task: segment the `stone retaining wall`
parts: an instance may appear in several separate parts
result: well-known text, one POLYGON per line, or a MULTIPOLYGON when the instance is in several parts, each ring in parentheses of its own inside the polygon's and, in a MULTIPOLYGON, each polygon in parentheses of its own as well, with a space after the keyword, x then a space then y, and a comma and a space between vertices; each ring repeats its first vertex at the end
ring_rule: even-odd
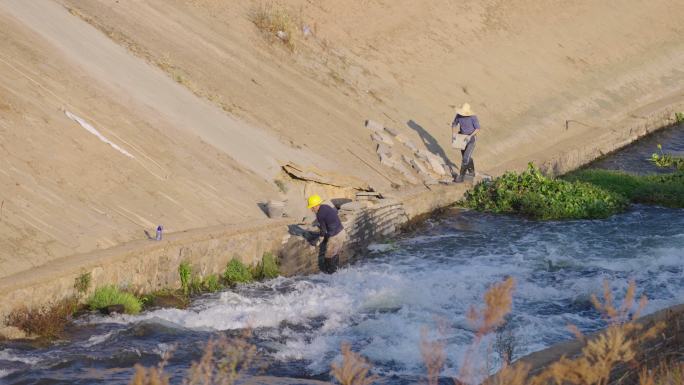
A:
MULTIPOLYGON (((202 275, 221 273, 230 259, 237 258, 249 265, 259 262, 266 251, 278 255, 282 273, 288 275, 318 272, 317 248, 303 237, 302 228, 288 219, 278 220, 264 220, 257 223, 225 226, 193 230, 166 235, 162 241, 139 240, 113 248, 56 260, 30 271, 5 278, 0 282, 0 321, 13 309, 23 306, 33 307, 46 305, 75 294, 74 281, 80 274, 90 273, 92 277, 92 288, 107 285, 115 285, 131 288, 139 292, 150 292, 164 288, 176 288, 180 286, 178 267, 182 261, 189 261, 194 271, 202 275)), ((343 263, 360 256, 367 245, 374 240, 391 236, 399 231, 400 226, 411 218, 451 204, 459 199, 465 191, 465 186, 448 186, 440 185, 429 188, 421 187, 406 191, 392 198, 347 204, 341 211, 345 227, 349 232, 350 238, 342 257, 343 263)), ((0 324, 0 334, 10 334, 7 328, 3 330, 0 324)))

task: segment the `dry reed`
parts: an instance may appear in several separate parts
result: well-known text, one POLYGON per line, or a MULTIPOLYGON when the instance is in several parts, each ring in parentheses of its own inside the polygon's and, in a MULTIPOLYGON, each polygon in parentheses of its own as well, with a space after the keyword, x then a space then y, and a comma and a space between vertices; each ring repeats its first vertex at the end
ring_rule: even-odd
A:
POLYGON ((379 377, 375 375, 370 375, 371 366, 366 359, 359 354, 352 351, 350 343, 343 343, 341 348, 342 352, 342 360, 341 364, 333 363, 331 373, 334 378, 342 385, 370 385, 377 381, 379 377))

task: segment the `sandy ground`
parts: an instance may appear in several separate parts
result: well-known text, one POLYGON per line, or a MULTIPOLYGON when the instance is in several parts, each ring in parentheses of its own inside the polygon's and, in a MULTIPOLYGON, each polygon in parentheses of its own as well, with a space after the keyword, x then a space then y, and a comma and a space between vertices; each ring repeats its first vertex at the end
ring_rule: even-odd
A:
MULTIPOLYGON (((389 190, 389 180, 401 178, 379 164, 363 121, 369 118, 384 122, 435 152, 459 160, 448 144, 453 107, 469 100, 484 126, 476 154, 478 170, 493 174, 523 166, 530 161, 543 162, 560 153, 581 148, 612 132, 624 118, 639 119, 638 108, 663 99, 684 96, 684 3, 680 1, 595 1, 485 0, 379 1, 289 0, 274 3, 293 19, 294 53, 276 39, 259 31, 251 20, 262 1, 165 0, 1 0, 0 13, 0 277, 18 273, 52 260, 139 239, 161 222, 169 232, 264 218, 256 202, 283 197, 273 182, 281 165, 289 161, 359 178, 382 190, 389 190), (121 153, 66 116, 65 110, 79 116, 131 156, 121 153), (313 33, 305 38, 300 27, 307 26, 313 33)), ((294 188, 288 197, 295 202, 301 192, 294 188)))

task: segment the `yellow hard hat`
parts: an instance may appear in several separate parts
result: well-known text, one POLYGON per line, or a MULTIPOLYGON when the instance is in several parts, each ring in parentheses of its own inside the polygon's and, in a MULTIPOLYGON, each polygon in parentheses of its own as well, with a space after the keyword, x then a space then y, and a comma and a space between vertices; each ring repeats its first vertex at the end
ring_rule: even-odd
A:
POLYGON ((308 204, 307 208, 309 208, 309 209, 319 205, 322 203, 322 200, 320 196, 318 195, 313 195, 308 198, 308 204))

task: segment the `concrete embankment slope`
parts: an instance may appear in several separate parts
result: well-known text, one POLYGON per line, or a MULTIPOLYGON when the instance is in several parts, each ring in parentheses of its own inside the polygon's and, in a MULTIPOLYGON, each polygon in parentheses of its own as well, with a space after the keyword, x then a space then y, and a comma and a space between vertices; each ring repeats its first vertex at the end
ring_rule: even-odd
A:
MULTIPOLYGON (((328 180, 338 174, 391 195, 423 187, 380 163, 368 130, 361 125, 365 119, 377 119, 438 156, 460 159, 448 146, 453 106, 469 100, 484 124, 476 155, 478 169, 493 175, 535 161, 556 172, 566 171, 666 123, 684 99, 684 26, 681 22, 684 6, 681 1, 555 1, 435 0, 427 4, 406 0, 389 2, 289 1, 275 7, 289 16, 293 51, 255 26, 257 15, 274 11, 249 1, 118 0, 2 0, 0 6, 0 280, 25 286, 40 276, 47 279, 54 263, 68 266, 88 254, 105 269, 111 250, 142 245, 146 231, 161 223, 190 249, 200 229, 250 227, 267 219, 256 203, 271 199, 289 199, 291 207, 300 207, 304 194, 321 191, 330 197, 347 196, 351 187, 299 183, 276 173, 288 162, 317 167, 328 180)), ((228 253, 218 241, 203 249, 208 254, 228 253)), ((131 267, 111 280, 138 271, 131 267)))

